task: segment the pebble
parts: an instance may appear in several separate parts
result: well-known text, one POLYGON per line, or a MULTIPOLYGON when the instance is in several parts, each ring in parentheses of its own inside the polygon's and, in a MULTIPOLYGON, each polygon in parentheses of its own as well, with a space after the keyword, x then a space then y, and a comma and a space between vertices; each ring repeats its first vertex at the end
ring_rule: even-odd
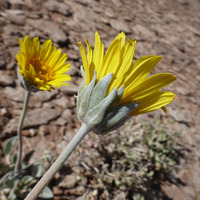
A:
POLYGON ((53 101, 51 102, 57 106, 62 107, 60 108, 66 109, 72 107, 72 106, 69 100, 64 96, 58 99, 53 100, 53 101))
POLYGON ((23 102, 24 100, 25 95, 25 91, 24 89, 20 87, 16 89, 16 88, 9 87, 5 87, 4 92, 8 99, 12 100, 10 101, 23 102))
POLYGON ((110 22, 111 27, 115 29, 119 32, 123 31, 124 33, 128 34, 132 33, 132 31, 130 27, 125 23, 127 22, 120 21, 116 19, 111 19, 110 22))
POLYGON ((6 86, 13 85, 14 81, 13 77, 9 75, 5 72, 1 70, 0 71, 0 85, 6 86))
POLYGON ((76 95, 78 90, 78 86, 74 84, 71 82, 69 82, 69 85, 71 86, 64 86, 60 88, 60 91, 67 95, 73 96, 71 95, 76 95))
POLYGON ((59 183, 58 187, 61 188, 69 189, 70 188, 74 188, 75 185, 77 181, 76 176, 78 175, 74 174, 70 174, 70 175, 65 176, 63 180, 61 180, 63 181, 59 183))
POLYGON ((40 103, 45 102, 50 101, 50 100, 55 98, 58 93, 58 90, 53 90, 51 91, 39 91, 35 93, 32 93, 30 100, 30 105, 34 107, 34 105, 38 102, 42 102, 40 103))
POLYGON ((56 43, 64 43, 66 42, 68 38, 67 35, 61 27, 55 23, 51 21, 45 20, 38 20, 28 19, 30 25, 37 29, 39 29, 41 31, 50 38, 56 43))
POLYGON ((62 117, 64 120, 71 121, 71 118, 72 114, 70 109, 65 109, 62 114, 62 117))
POLYGON ((59 118, 55 121, 55 125, 61 126, 65 126, 67 123, 67 121, 62 118, 59 118))
POLYGON ((37 108, 32 110, 27 113, 24 124, 24 128, 32 127, 45 124, 48 124, 50 121, 55 119, 61 115, 61 111, 60 111, 56 109, 51 109, 37 108))
POLYGON ((25 19, 24 12, 20 10, 7 10, 6 9, 5 14, 4 16, 13 23, 19 25, 24 25, 25 23, 25 19))
MULTIPOLYGON (((51 121, 54 120, 61 115, 61 111, 55 109, 51 109, 37 108, 27 112, 27 113, 25 118, 23 127, 24 129, 28 128, 32 128, 37 126, 47 124, 51 121)), ((5 137, 6 134, 11 135, 16 134, 18 122, 19 122, 19 117, 18 117, 11 119, 5 126, 3 132, 2 137, 5 137)))
POLYGON ((56 1, 51 0, 46 2, 45 2, 44 6, 49 10, 53 12, 56 12, 64 15, 69 17, 70 16, 72 15, 71 7, 70 7, 66 4, 60 2, 56 2, 56 1))
POLYGON ((5 69, 6 63, 4 60, 0 60, 0 69, 5 69))
POLYGON ((49 134, 50 133, 49 130, 49 126, 47 125, 41 125, 38 130, 38 135, 43 135, 44 136, 49 134))

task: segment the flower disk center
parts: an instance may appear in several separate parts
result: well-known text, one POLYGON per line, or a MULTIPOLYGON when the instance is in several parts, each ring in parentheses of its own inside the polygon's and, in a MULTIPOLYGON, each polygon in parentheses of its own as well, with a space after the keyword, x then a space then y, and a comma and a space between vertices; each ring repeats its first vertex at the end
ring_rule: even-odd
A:
POLYGON ((29 65, 32 65, 36 74, 36 77, 40 79, 41 80, 45 81, 49 81, 51 78, 52 77, 50 73, 49 67, 45 61, 41 60, 38 58, 33 57, 33 59, 32 57, 29 63, 29 65))

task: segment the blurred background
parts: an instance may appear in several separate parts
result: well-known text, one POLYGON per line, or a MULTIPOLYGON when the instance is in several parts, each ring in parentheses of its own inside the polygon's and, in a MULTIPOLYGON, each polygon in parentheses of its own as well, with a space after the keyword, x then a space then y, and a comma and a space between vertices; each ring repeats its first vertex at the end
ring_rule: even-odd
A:
POLYGON ((99 32, 102 41, 106 49, 119 32, 124 31, 128 39, 136 38, 137 42, 134 59, 147 55, 163 55, 163 60, 158 63, 151 74, 169 72, 177 76, 177 80, 165 89, 173 92, 177 95, 174 102, 168 105, 166 114, 159 110, 152 113, 135 117, 130 120, 120 129, 104 136, 98 136, 92 133, 87 136, 51 182, 49 186, 54 194, 54 199, 79 199, 113 199, 118 200, 133 199, 200 200, 200 91, 200 0, 156 0, 152 1, 138 0, 41 0, 0 0, 0 139, 0 150, 3 163, 3 149, 7 140, 16 135, 17 125, 22 108, 25 91, 21 88, 17 79, 17 64, 15 56, 19 49, 18 39, 28 35, 39 38, 42 43, 47 39, 51 39, 55 45, 68 55, 68 61, 72 65, 69 74, 73 77, 69 87, 65 86, 52 92, 40 92, 32 94, 23 130, 24 154, 24 161, 28 163, 34 163, 47 151, 51 151, 54 158, 58 156, 78 130, 80 126, 75 113, 75 96, 82 79, 80 74, 81 58, 77 42, 84 42, 87 37, 94 47, 95 30, 99 32))

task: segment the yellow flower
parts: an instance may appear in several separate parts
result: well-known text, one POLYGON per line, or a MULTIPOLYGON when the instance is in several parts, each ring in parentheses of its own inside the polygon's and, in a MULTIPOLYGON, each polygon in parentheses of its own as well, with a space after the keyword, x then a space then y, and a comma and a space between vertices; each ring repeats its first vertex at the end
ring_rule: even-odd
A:
POLYGON ((169 73, 162 73, 147 77, 156 65, 162 58, 161 56, 151 55, 142 57, 133 62, 132 62, 134 54, 136 42, 134 39, 125 41, 125 35, 123 32, 117 35, 117 36, 111 44, 104 55, 104 46, 100 39, 99 35, 96 31, 95 38, 95 43, 94 52, 92 49, 90 43, 86 39, 87 51, 87 55, 85 49, 81 42, 79 42, 79 46, 81 54, 84 69, 86 76, 86 86, 91 82, 94 75, 95 70, 97 74, 97 78, 98 82, 106 75, 113 72, 113 77, 111 81, 107 91, 107 96, 115 88, 119 89, 122 86, 124 86, 124 90, 123 95, 121 99, 120 105, 124 105, 133 102, 140 105, 132 111, 129 116, 137 115, 150 112, 161 108, 165 110, 164 106, 168 104, 174 100, 175 94, 171 92, 159 90, 163 87, 168 85, 176 79, 176 77, 169 73))
POLYGON ((23 78, 23 80, 36 88, 40 90, 50 90, 54 88, 54 87, 58 88, 63 85, 69 85, 64 81, 68 81, 72 78, 69 75, 65 74, 70 68, 70 63, 65 63, 67 59, 67 54, 62 54, 60 48, 58 51, 54 45, 52 48, 52 42, 50 39, 45 41, 40 48, 40 40, 36 37, 31 40, 29 36, 25 36, 24 41, 21 39, 19 39, 20 48, 19 52, 16 56, 19 66, 19 73, 23 78))

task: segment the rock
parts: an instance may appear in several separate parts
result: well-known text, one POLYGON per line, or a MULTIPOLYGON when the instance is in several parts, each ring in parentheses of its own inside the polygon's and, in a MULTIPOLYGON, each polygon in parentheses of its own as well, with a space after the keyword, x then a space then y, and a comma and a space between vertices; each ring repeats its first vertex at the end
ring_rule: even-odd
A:
POLYGON ((59 43, 65 43, 68 39, 67 35, 66 34, 61 27, 52 21, 36 20, 28 19, 29 23, 36 29, 40 30, 41 31, 45 33, 43 34, 48 34, 49 36, 54 42, 59 43))
POLYGON ((168 54, 172 55, 173 51, 170 50, 173 49, 173 46, 169 44, 168 44, 165 42, 157 41, 153 43, 153 49, 160 54, 164 55, 168 54))
POLYGON ((71 118, 72 114, 70 109, 65 109, 64 112, 63 112, 61 117, 65 120, 70 121, 71 121, 71 118))
POLYGON ((36 104, 38 102, 44 102, 49 101, 54 98, 56 98, 54 97, 58 94, 58 90, 53 90, 51 91, 41 91, 34 93, 32 93, 30 100, 30 105, 34 106, 34 104, 36 104))
POLYGON ((56 12, 62 14, 66 16, 71 16, 72 14, 71 10, 73 10, 65 3, 58 2, 51 0, 49 1, 47 1, 44 5, 47 9, 53 12, 56 12))
POLYGON ((49 102, 44 102, 43 104, 43 108, 46 108, 44 109, 48 108, 52 108, 53 106, 51 101, 49 102))
POLYGON ((55 105, 60 107, 64 109, 72 107, 72 106, 69 100, 64 96, 58 99, 53 100, 52 103, 55 104, 55 105))
POLYGON ((24 89, 20 87, 16 88, 6 87, 4 91, 5 94, 11 101, 22 102, 24 101, 25 94, 25 90, 24 89))
MULTIPOLYGON (((76 52, 78 51, 71 50, 67 50, 67 53, 68 59, 75 60, 76 61, 80 59, 78 58, 80 58, 78 53, 76 52)), ((70 67, 71 69, 71 64, 70 67)))
MULTIPOLYGON (((18 39, 19 41, 20 36, 15 35, 15 33, 12 33, 12 37, 10 38, 11 37, 7 34, 3 34, 3 40, 6 46, 11 47, 18 46, 19 44, 18 39)), ((13 56, 13 58, 15 58, 17 51, 16 52, 13 56)), ((13 51, 16 49, 11 49, 11 51, 13 51)))
POLYGON ((107 17, 112 18, 116 18, 116 13, 113 11, 114 10, 108 7, 106 7, 104 11, 104 13, 107 17))
POLYGON ((39 13, 37 13, 33 12, 35 13, 30 12, 32 13, 28 12, 27 17, 31 19, 40 19, 41 18, 41 14, 39 13))
POLYGON ((9 9, 11 5, 9 1, 7 0, 1 0, 0 5, 1 7, 5 9, 9 9))
POLYGON ((17 9, 18 9, 22 10, 26 8, 27 10, 28 5, 27 7, 28 3, 23 2, 25 1, 19 0, 10 0, 8 1, 12 4, 12 8, 17 9))
POLYGON ((195 182, 199 179, 199 175, 197 173, 191 172, 192 171, 182 169, 180 173, 180 180, 184 183, 186 183, 191 186, 197 185, 197 182, 195 182))
POLYGON ((137 24, 133 26, 132 29, 135 36, 136 37, 143 40, 146 39, 152 38, 154 35, 152 31, 151 31, 145 26, 141 24, 137 24))
POLYGON ((76 176, 78 175, 74 174, 70 174, 70 175, 65 176, 63 180, 59 183, 58 187, 61 188, 67 189, 66 188, 68 189, 69 188, 74 188, 75 185, 77 181, 76 176))
MULTIPOLYGON (((23 128, 32 128, 41 125, 48 124, 50 121, 55 119, 61 115, 61 111, 53 109, 36 108, 38 109, 34 109, 28 112, 27 113, 24 122, 23 128)), ((6 134, 11 135, 16 134, 17 130, 18 123, 19 121, 19 117, 18 117, 11 119, 5 126, 3 132, 2 137, 5 137, 6 134)))
POLYGON ((132 32, 131 28, 125 23, 127 22, 123 22, 116 19, 111 19, 110 22, 111 27, 115 29, 119 32, 123 31, 124 33, 129 34, 132 32))
POLYGON ((69 82, 69 85, 71 86, 64 86, 60 88, 60 91, 67 95, 76 95, 78 90, 78 86, 74 84, 71 82, 69 82))
POLYGON ((4 127, 2 133, 1 132, 0 138, 9 137, 10 137, 17 134, 17 126, 19 119, 20 118, 13 118, 15 119, 11 119, 6 125, 4 123, 4 127))
POLYGON ((37 108, 38 109, 34 109, 27 113, 24 123, 24 128, 27 128, 36 126, 44 124, 48 124, 50 121, 55 119, 61 115, 61 111, 55 109, 51 109, 37 108))
POLYGON ((49 134, 50 133, 49 130, 49 126, 47 125, 41 125, 38 130, 38 135, 40 135, 44 136, 49 134))
POLYGON ((0 61, 0 69, 5 69, 6 65, 6 63, 2 58, 0 61))
POLYGON ((170 106, 168 109, 170 114, 177 122, 184 123, 187 125, 191 125, 195 123, 195 121, 194 116, 193 116, 184 109, 182 110, 176 109, 172 109, 170 106))
POLYGON ((67 121, 62 118, 58 118, 55 122, 55 125, 61 126, 65 126, 67 122, 67 121))
POLYGON ((1 70, 0 71, 0 85, 7 86, 12 85, 14 82, 14 80, 12 76, 5 74, 7 73, 1 70))
POLYGON ((13 70, 15 68, 16 64, 15 62, 11 61, 8 65, 7 63, 6 69, 11 70, 13 70))
POLYGON ((119 0, 112 0, 112 2, 116 7, 120 7, 123 6, 122 2, 119 0))
POLYGON ((86 193, 85 192, 85 187, 81 186, 77 186, 79 187, 71 188, 70 189, 68 192, 66 189, 65 193, 66 195, 69 194, 73 195, 78 196, 83 195, 83 196, 75 199, 78 200, 84 200, 85 199, 85 195, 82 194, 86 193))
POLYGON ((8 50, 12 58, 15 59, 16 58, 16 54, 18 54, 19 49, 18 44, 19 46, 18 39, 21 38, 17 36, 16 40, 15 41, 11 41, 10 44, 10 46, 13 46, 8 49, 8 50), (16 46, 18 47, 13 47, 16 46))
MULTIPOLYGON (((56 138, 58 136, 58 129, 60 128, 58 126, 54 125, 55 124, 55 121, 53 121, 50 123, 50 128, 49 131, 50 131, 50 135, 56 135, 56 138)), ((55 146, 55 149, 57 145, 53 142, 52 146, 55 146), (56 146, 55 146, 56 145, 56 146)), ((59 143, 59 144, 61 144, 59 143)))
POLYGON ((13 23, 19 25, 24 25, 25 23, 25 19, 24 12, 20 10, 6 10, 5 13, 5 17, 13 23))
POLYGON ((176 200, 192 200, 196 199, 197 195, 194 189, 194 188, 186 186, 181 186, 183 187, 176 187, 174 191, 173 199, 176 200))
POLYGON ((76 2, 84 6, 86 6, 91 3, 91 0, 75 0, 76 2))
MULTIPOLYGON (((75 75, 79 74, 79 70, 73 65, 71 63, 70 68, 70 70, 66 73, 71 76, 75 76, 75 75)), ((69 62, 70 62, 70 61, 69 60, 69 62)))
MULTIPOLYGON (((55 198, 57 195, 59 197, 63 195, 63 190, 57 187, 53 187, 53 193, 55 197, 54 198, 57 199, 55 198)), ((57 200, 58 200, 58 199, 57 200)))
POLYGON ((27 137, 31 137, 36 136, 37 132, 37 130, 35 129, 30 129, 28 130, 22 130, 22 135, 27 137))
POLYGON ((5 18, 1 17, 0 18, 0 27, 5 26, 7 23, 5 18))
MULTIPOLYGON (((0 115, 0 130, 3 129, 3 128, 5 125, 9 120, 7 117, 3 116, 0 115)), ((0 137, 1 137, 1 136, 0 135, 0 137)))
POLYGON ((9 117, 11 115, 7 108, 3 107, 4 108, 0 108, 0 116, 9 117))

